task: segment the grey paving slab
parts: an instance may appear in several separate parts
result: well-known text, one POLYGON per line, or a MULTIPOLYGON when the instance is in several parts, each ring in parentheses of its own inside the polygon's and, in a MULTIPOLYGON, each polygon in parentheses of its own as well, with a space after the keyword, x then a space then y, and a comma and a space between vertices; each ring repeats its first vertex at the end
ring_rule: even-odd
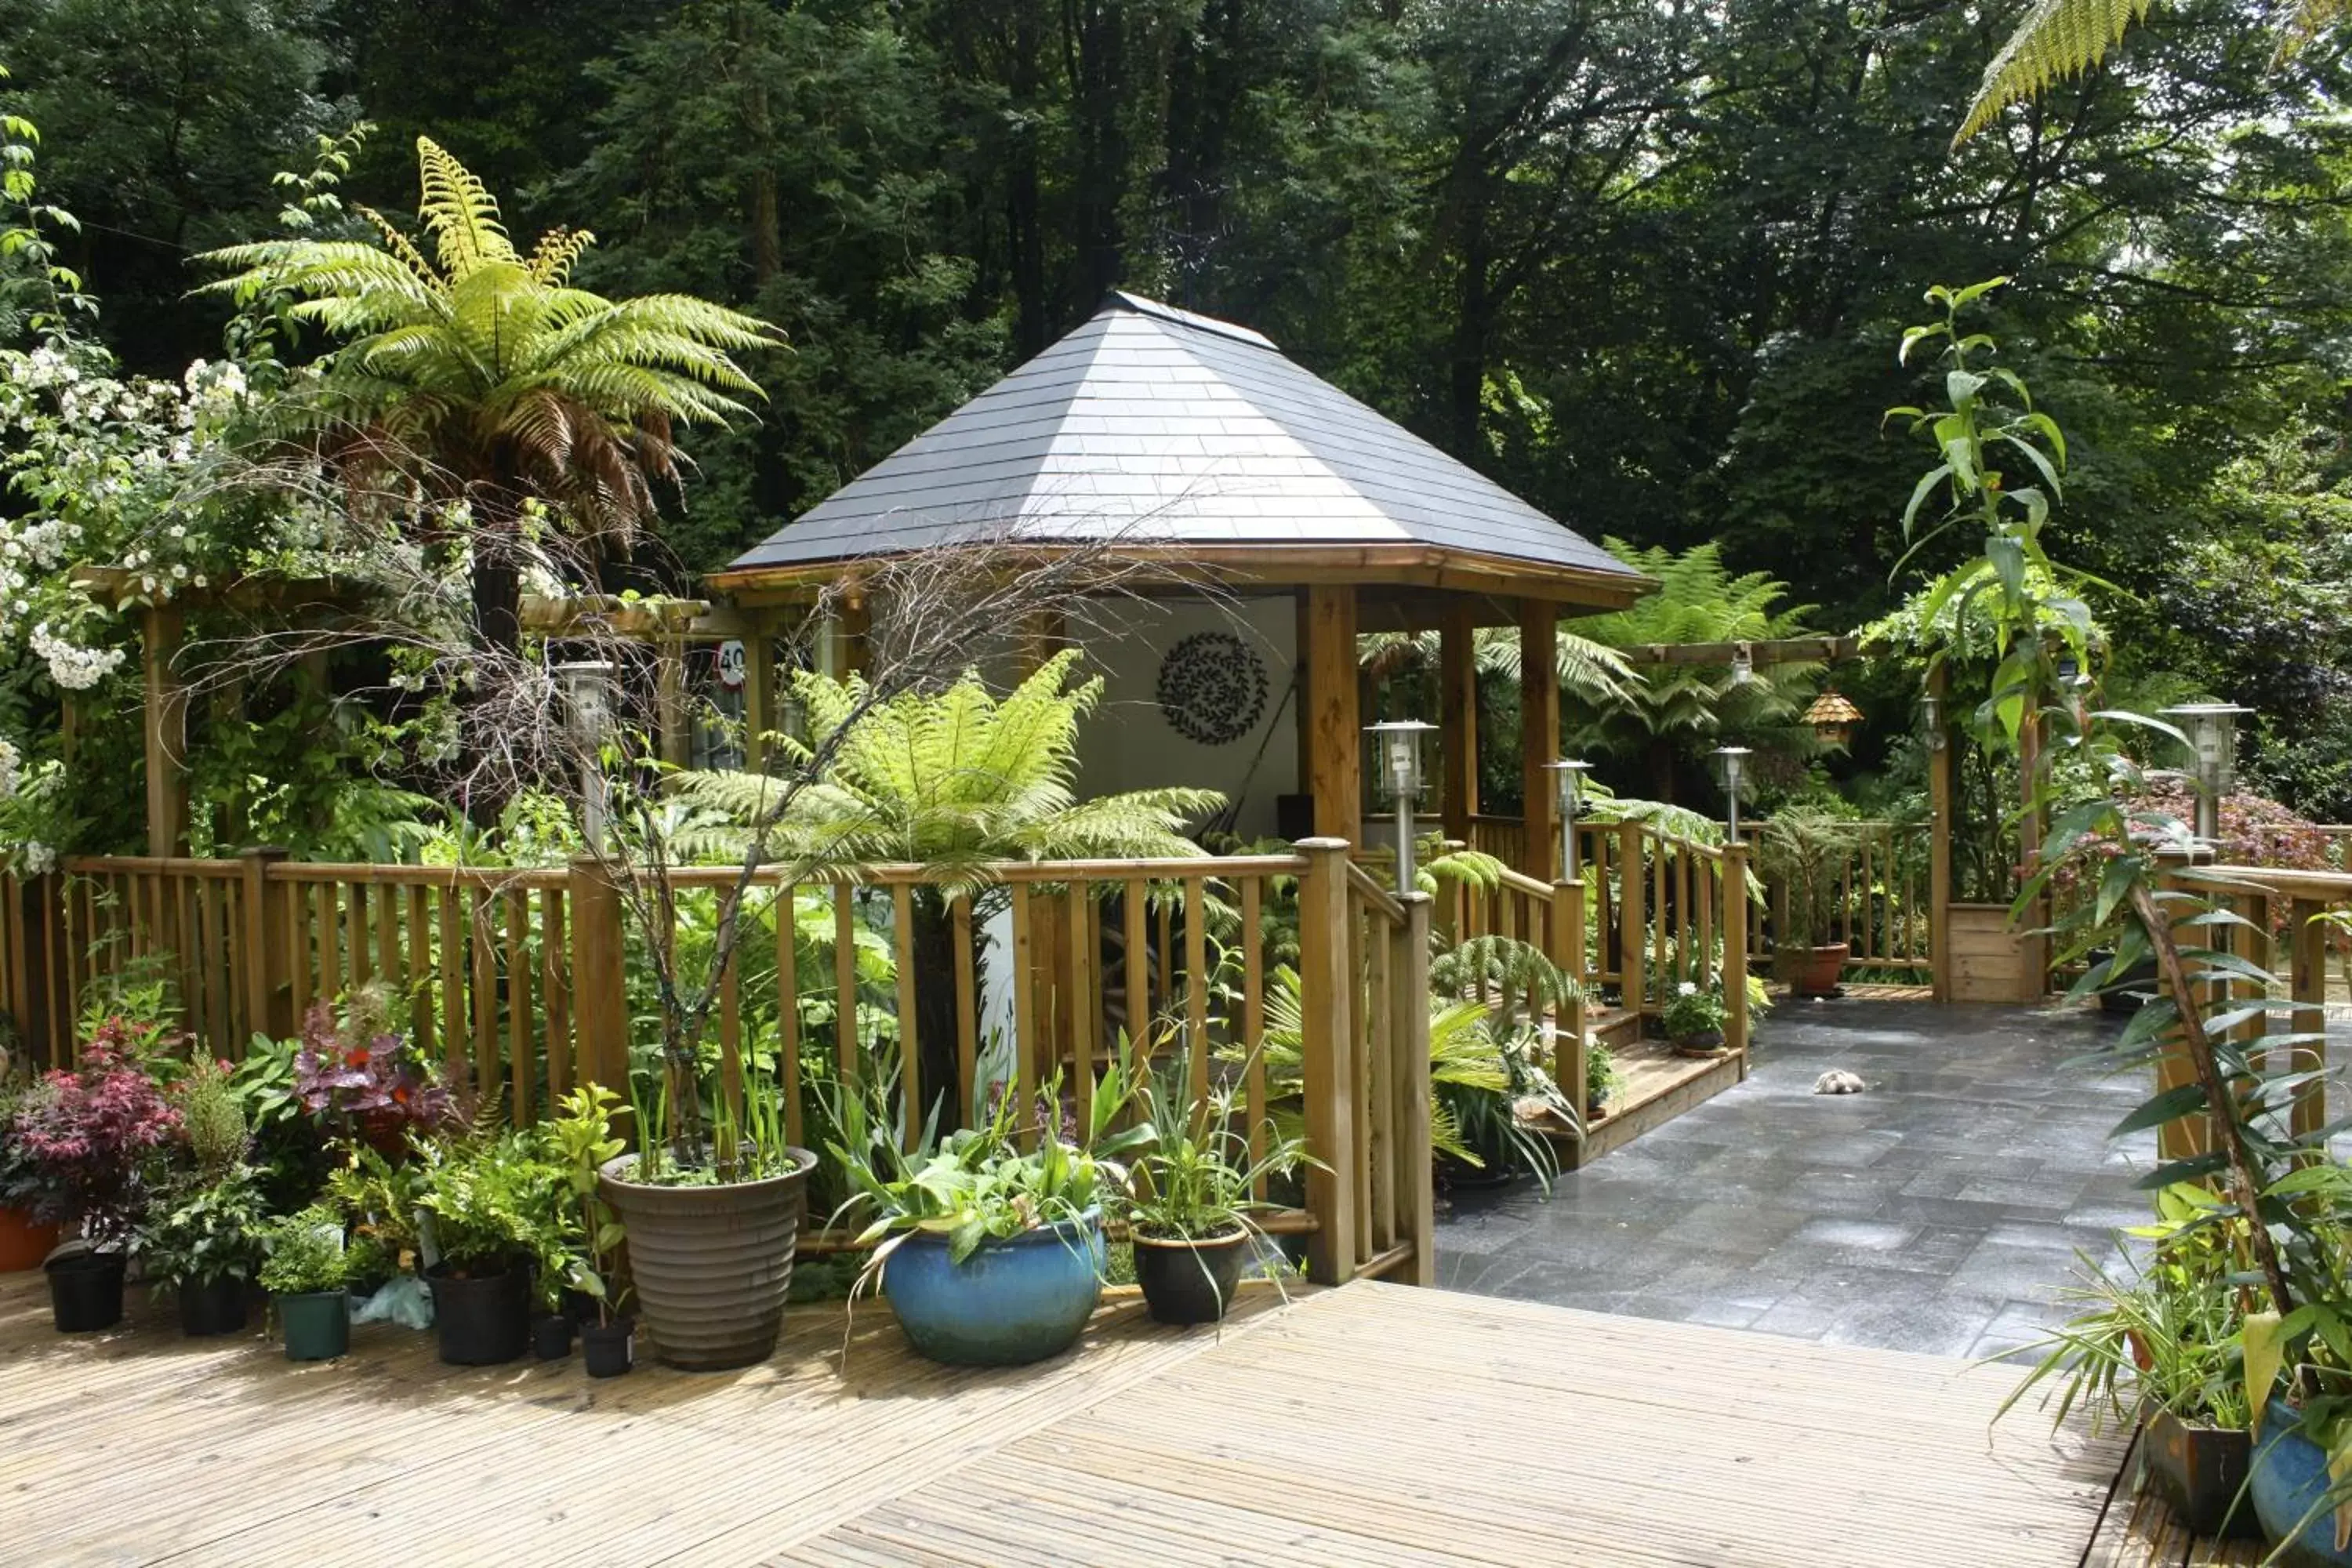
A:
POLYGON ((1439 1276, 1444 1287, 1605 1311, 1755 1330, 1815 1341, 1982 1357, 2008 1354, 2037 1337, 2080 1251, 2105 1257, 2115 1227, 2144 1219, 2148 1203, 2132 1184, 2156 1163, 2151 1135, 2112 1141, 2106 1133, 2142 1096, 2142 1087, 2074 1065, 2113 1026, 2092 1014, 1873 1001, 1785 1005, 1762 1028, 1749 1080, 1559 1184, 1549 1201, 1529 1183, 1491 1193, 1441 1194, 1439 1276), (1831 1067, 1858 1072, 1870 1087, 1857 1097, 1812 1096, 1811 1082, 1831 1067))

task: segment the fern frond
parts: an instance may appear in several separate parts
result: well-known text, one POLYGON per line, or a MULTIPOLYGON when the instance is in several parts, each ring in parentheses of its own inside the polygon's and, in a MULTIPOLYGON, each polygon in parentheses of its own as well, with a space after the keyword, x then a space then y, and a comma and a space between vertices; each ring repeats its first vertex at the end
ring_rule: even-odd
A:
POLYGON ((528 269, 534 281, 551 288, 562 285, 567 279, 572 267, 595 242, 594 233, 586 229, 571 229, 560 226, 541 236, 528 261, 528 269))
MULTIPOLYGON (((2100 62, 2132 24, 2146 19, 2150 0, 2035 0, 1988 66, 1961 127, 1951 143, 1957 148, 1982 130, 2007 106, 2038 95, 2061 79, 2081 75, 2100 62)), ((2317 0, 2320 5, 2340 5, 2342 0, 2317 0)))
POLYGON ((500 221, 498 205, 483 183, 459 162, 426 136, 417 138, 421 195, 419 216, 436 239, 441 270, 454 281, 480 265, 496 262, 514 263, 520 261, 500 221))

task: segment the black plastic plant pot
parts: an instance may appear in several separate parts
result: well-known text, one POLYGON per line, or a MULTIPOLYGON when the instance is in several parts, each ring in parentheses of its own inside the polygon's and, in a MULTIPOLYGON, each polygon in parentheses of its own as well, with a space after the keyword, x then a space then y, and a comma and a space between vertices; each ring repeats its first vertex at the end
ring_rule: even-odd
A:
POLYGON ((349 1347, 351 1311, 349 1292, 341 1289, 330 1291, 288 1295, 276 1298, 276 1307, 283 1334, 287 1360, 296 1362, 331 1361, 346 1353, 349 1347))
POLYGON ((530 1347, 531 1333, 528 1271, 515 1267, 499 1273, 456 1277, 438 1265, 426 1275, 433 1298, 440 1360, 452 1365, 488 1365, 520 1359, 530 1347))
POLYGON ((1154 1321, 1185 1326, 1220 1321, 1236 1293, 1243 1266, 1250 1252, 1247 1231, 1237 1229, 1227 1235, 1194 1240, 1161 1239, 1138 1235, 1132 1237, 1137 1279, 1154 1321))
POLYGON ((609 1323, 589 1323, 580 1330, 585 1371, 591 1378, 610 1378, 632 1372, 635 1363, 634 1321, 628 1318, 619 1318, 609 1323))
POLYGON ((84 1252, 68 1253, 51 1259, 44 1265, 51 1293, 54 1326, 59 1333, 96 1332, 113 1327, 122 1319, 126 1259, 119 1253, 84 1252))
POLYGON ((545 1313, 534 1317, 531 1323, 530 1352, 535 1359, 544 1362, 562 1359, 570 1354, 572 1347, 573 1322, 570 1316, 561 1313, 545 1313))
POLYGON ((247 1323, 247 1282, 241 1278, 225 1277, 205 1281, 184 1281, 175 1288, 182 1331, 186 1337, 215 1337, 243 1332, 247 1323))

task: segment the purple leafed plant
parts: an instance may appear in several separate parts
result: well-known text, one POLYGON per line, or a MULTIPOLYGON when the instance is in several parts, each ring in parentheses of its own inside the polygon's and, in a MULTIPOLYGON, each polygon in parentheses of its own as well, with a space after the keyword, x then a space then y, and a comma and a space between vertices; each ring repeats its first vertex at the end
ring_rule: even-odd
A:
POLYGON ((449 1091, 433 1080, 429 1066, 401 1034, 354 1020, 340 1026, 331 1009, 323 1002, 314 1005, 306 1017, 301 1047, 293 1062, 296 1096, 312 1116, 344 1131, 354 1132, 387 1153, 398 1152, 410 1128, 431 1131, 447 1122, 453 1109, 449 1091))
POLYGON ((137 1060, 131 1026, 120 1017, 108 1019, 81 1048, 75 1068, 50 1071, 23 1101, 11 1130, 22 1160, 62 1198, 68 1213, 79 1216, 85 1233, 100 1242, 120 1239, 137 1224, 145 1198, 147 1171, 165 1146, 178 1139, 181 1115, 137 1060))

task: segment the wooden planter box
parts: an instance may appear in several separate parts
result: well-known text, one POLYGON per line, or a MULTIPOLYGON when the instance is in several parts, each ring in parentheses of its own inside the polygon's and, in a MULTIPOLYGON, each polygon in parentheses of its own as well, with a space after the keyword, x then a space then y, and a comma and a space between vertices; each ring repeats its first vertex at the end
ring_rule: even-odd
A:
POLYGON ((2015 1004, 2040 1002, 2043 994, 2043 977, 2033 972, 2035 964, 2028 951, 2038 952, 2039 946, 2011 928, 2009 905, 1953 903, 1948 908, 1947 943, 1950 973, 1948 978, 1948 995, 1952 1002, 2015 1004))

